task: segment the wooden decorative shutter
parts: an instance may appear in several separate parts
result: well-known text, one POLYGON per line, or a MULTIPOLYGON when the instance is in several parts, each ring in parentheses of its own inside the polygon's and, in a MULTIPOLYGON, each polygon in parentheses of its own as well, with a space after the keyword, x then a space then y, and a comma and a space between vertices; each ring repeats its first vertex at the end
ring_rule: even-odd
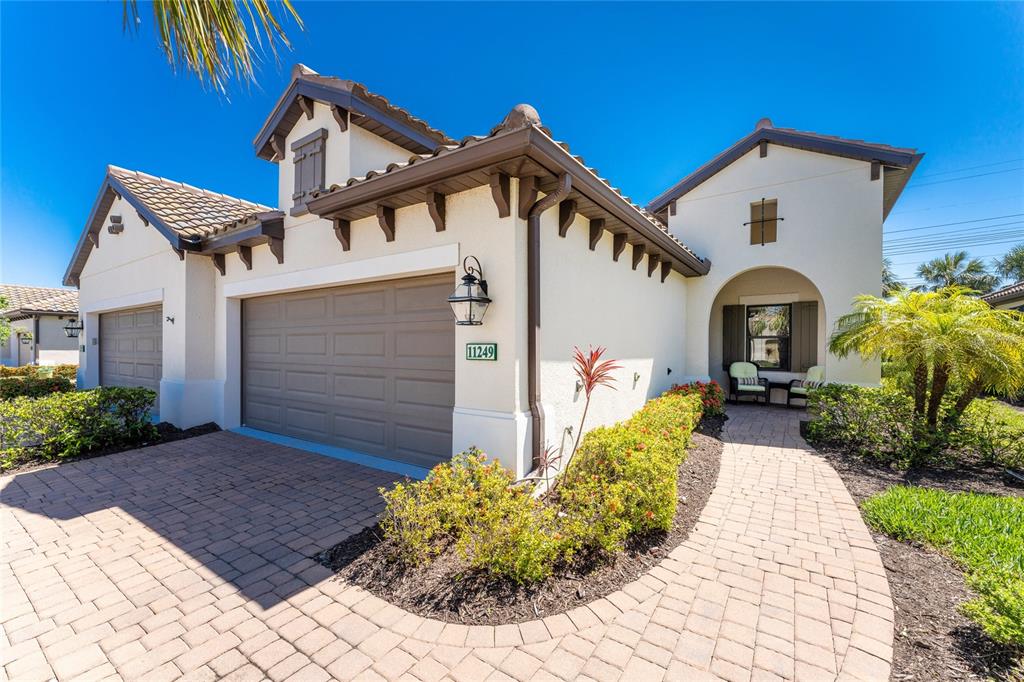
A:
POLYGON ((321 129, 292 143, 291 148, 293 152, 294 176, 293 207, 290 212, 294 215, 306 212, 306 203, 311 196, 312 191, 324 189, 325 161, 324 147, 327 136, 327 129, 321 129))
MULTIPOLYGON (((778 209, 778 201, 774 199, 764 201, 763 212, 763 240, 765 244, 777 241, 778 209)), ((760 245, 762 241, 762 203, 758 201, 750 204, 750 245, 760 245)))
POLYGON ((723 369, 727 370, 732 363, 744 361, 746 357, 745 346, 745 305, 725 305, 723 309, 723 369))
POLYGON ((804 372, 811 367, 819 364, 817 355, 818 349, 817 331, 818 327, 818 304, 815 300, 792 303, 791 338, 791 370, 797 372, 804 372))

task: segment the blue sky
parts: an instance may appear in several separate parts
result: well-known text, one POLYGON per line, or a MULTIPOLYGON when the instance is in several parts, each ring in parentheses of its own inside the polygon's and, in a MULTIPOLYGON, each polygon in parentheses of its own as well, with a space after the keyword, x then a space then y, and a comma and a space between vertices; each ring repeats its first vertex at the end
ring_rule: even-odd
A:
POLYGON ((358 80, 455 137, 488 131, 517 102, 531 102, 554 133, 639 203, 648 200, 748 132, 762 115, 771 117, 777 125, 919 148, 928 154, 885 226, 892 245, 898 273, 909 276, 921 259, 957 247, 985 257, 1003 253, 1011 240, 1024 237, 1024 5, 974 4, 539 4, 426 4, 296 3, 307 29, 288 28, 295 48, 261 64, 258 87, 233 86, 227 98, 203 89, 189 76, 171 72, 146 23, 137 37, 121 33, 121 3, 0 3, 0 282, 58 286, 109 162, 264 203, 275 202, 276 166, 256 158, 250 143, 288 79, 290 65, 299 60, 320 72, 358 80))

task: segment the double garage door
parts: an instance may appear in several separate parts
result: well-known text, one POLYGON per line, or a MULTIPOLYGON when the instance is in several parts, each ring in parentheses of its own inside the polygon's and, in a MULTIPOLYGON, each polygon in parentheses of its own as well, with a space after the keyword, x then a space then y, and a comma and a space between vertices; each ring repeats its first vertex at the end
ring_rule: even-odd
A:
POLYGON ((162 374, 162 306, 153 306, 100 314, 100 385, 107 386, 144 387, 153 390, 159 395, 160 382, 162 374))
POLYGON ((454 383, 455 328, 446 299, 454 287, 454 276, 448 274, 298 292, 250 299, 243 301, 243 422, 252 428, 325 443, 427 467, 450 457, 454 383))

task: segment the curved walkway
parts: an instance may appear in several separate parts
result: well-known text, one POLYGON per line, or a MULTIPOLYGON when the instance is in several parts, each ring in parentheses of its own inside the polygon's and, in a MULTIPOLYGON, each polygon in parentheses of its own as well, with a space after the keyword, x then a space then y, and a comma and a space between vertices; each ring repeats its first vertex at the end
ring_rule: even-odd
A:
MULTIPOLYGON (((93 507, 51 522, 54 509, 31 502, 49 498, 55 486, 8 477, 3 480, 3 662, 9 679, 57 678, 191 679, 334 679, 575 680, 887 680, 891 669, 893 607, 879 554, 851 498, 835 471, 799 438, 799 412, 731 406, 719 481, 691 537, 647 575, 616 593, 565 614, 516 625, 467 627, 422 619, 354 587, 340 584, 308 559, 310 547, 329 546, 339 512, 328 508, 316 523, 303 524, 314 501, 338 499, 338 490, 317 490, 305 470, 301 493, 283 482, 296 471, 296 452, 224 433, 151 449, 137 464, 181 471, 208 465, 238 473, 241 460, 262 462, 263 471, 245 482, 257 486, 262 505, 241 500, 238 486, 214 475, 217 500, 234 497, 244 520, 266 512, 267 500, 283 498, 292 522, 230 524, 233 541, 191 537, 211 494, 206 483, 167 492, 175 525, 151 515, 142 521, 93 507), (134 554, 124 555, 119 542, 127 534, 134 554), (133 564, 156 553, 140 575, 133 564), (214 449, 208 461, 196 455, 203 447, 214 449), (234 544, 242 536, 261 543, 234 544), (181 526, 191 529, 183 536, 172 535, 181 526)), ((340 465, 356 472, 342 479, 350 516, 345 535, 374 515, 373 487, 382 482, 362 469, 320 458, 302 462, 329 473, 335 485, 340 465)), ((77 510, 76 497, 93 498, 79 479, 56 506, 77 510)), ((116 455, 71 467, 115 466, 116 455)), ((107 487, 118 482, 107 467, 95 480, 107 487)))

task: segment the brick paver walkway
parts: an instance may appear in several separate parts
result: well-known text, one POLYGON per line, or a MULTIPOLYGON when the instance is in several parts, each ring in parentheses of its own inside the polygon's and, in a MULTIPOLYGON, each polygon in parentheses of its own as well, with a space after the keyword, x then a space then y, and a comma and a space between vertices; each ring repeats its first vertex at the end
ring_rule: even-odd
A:
POLYGON ((379 506, 374 489, 389 482, 387 474, 231 434, 222 433, 1 479, 3 540, 0 648, 4 675, 13 680, 58 679, 295 679, 519 680, 802 679, 888 679, 892 648, 892 605, 879 555, 850 497, 836 473, 798 438, 798 412, 732 407, 719 482, 691 538, 650 573, 616 593, 565 614, 516 625, 467 627, 423 619, 333 579, 308 557, 371 522, 379 506))

